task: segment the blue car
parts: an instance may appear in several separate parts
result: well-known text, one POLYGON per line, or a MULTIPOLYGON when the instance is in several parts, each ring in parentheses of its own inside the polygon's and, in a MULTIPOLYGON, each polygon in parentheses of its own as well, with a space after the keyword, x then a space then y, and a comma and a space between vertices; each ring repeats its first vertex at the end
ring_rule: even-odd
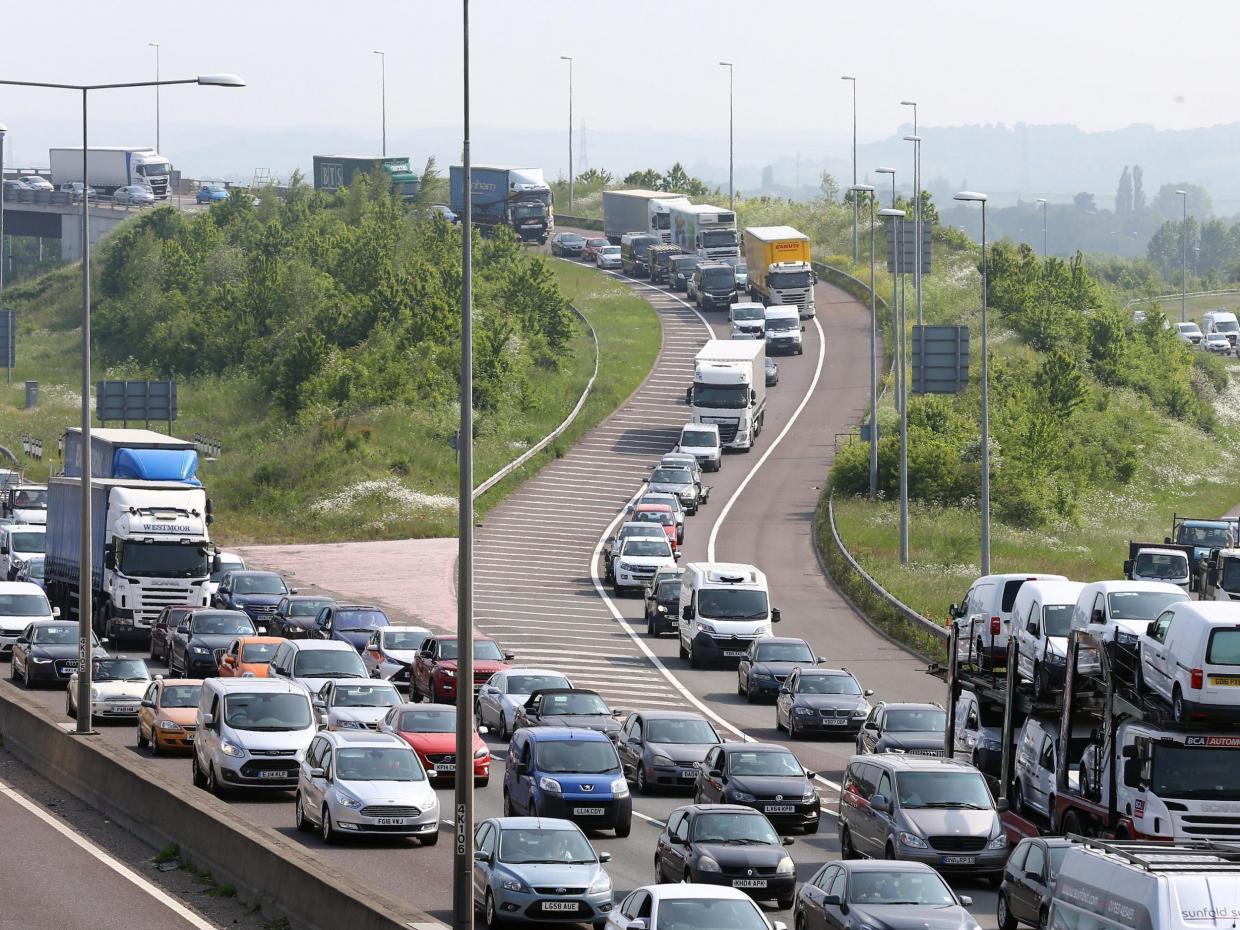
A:
POLYGON ((217 183, 208 183, 202 185, 196 193, 196 204, 210 204, 216 202, 227 200, 230 195, 225 185, 217 183))
POLYGON ((249 615, 260 633, 266 633, 272 621, 278 604, 285 596, 298 593, 296 588, 290 589, 278 573, 269 571, 237 570, 224 575, 212 600, 212 607, 242 611, 249 615))
POLYGON ((619 757, 611 740, 602 732, 566 727, 538 727, 517 729, 510 740, 504 778, 503 799, 503 816, 553 817, 569 820, 586 829, 613 829, 617 837, 628 837, 631 831, 632 800, 619 757))
POLYGON ((347 642, 360 653, 364 651, 373 631, 389 626, 389 621, 382 609, 371 605, 341 605, 332 603, 322 608, 319 612, 315 621, 319 638, 347 642))

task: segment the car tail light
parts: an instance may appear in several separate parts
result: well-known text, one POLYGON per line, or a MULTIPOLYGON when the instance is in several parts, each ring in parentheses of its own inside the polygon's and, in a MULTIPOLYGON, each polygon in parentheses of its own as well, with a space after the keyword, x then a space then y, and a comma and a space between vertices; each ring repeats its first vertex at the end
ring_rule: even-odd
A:
POLYGON ((1203 686, 1203 670, 1199 668, 1195 668, 1191 670, 1190 687, 1195 690, 1200 690, 1203 686))
POLYGON ((990 630, 992 635, 999 635, 1001 628, 1001 622, 999 617, 995 616, 991 618, 990 630))

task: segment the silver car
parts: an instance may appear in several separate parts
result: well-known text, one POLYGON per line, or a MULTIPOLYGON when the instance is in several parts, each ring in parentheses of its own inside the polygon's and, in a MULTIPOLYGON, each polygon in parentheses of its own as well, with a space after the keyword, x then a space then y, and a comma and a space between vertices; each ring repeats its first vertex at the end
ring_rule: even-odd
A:
POLYGON ((596 257, 596 264, 598 268, 603 269, 621 268, 622 264, 620 246, 608 246, 598 249, 596 257))
POLYGON ((408 625, 390 625, 374 631, 361 654, 363 664, 372 678, 390 681, 398 687, 407 690, 410 685, 410 672, 421 644, 432 634, 428 628, 408 625))
POLYGON ((313 698, 313 703, 320 725, 330 730, 351 729, 378 730, 378 724, 391 708, 405 701, 391 682, 357 679, 341 679, 327 682, 313 698))
POLYGON ((141 185, 130 185, 117 188, 113 194, 113 201, 118 204, 145 205, 154 203, 155 197, 151 189, 141 185))
POLYGON ((653 469, 648 484, 649 491, 674 494, 678 497, 689 515, 696 514, 699 504, 705 503, 709 495, 709 488, 700 487, 694 479, 692 471, 683 467, 661 465, 653 469))
POLYGON ((53 185, 45 178, 35 175, 25 175, 21 178, 29 189, 40 191, 50 191, 54 190, 53 185))
POLYGON ((480 689, 475 703, 476 723, 478 727, 494 728, 502 739, 507 739, 513 731, 518 711, 535 691, 545 689, 572 688, 573 686, 567 677, 553 669, 517 667, 495 673, 480 689))
POLYGON ((316 828, 325 842, 331 843, 346 835, 416 836, 423 845, 436 845, 439 835, 440 803, 414 750, 398 737, 389 734, 345 731, 324 731, 313 738, 300 765, 295 802, 295 824, 299 830, 309 832, 316 828))
MULTIPOLYGON (((121 718, 136 720, 140 709, 141 700, 152 679, 144 660, 108 657, 92 659, 91 682, 91 718, 121 718)), ((78 712, 77 698, 78 686, 78 675, 76 671, 69 678, 66 696, 66 710, 69 717, 76 717, 78 712)))
POLYGON ((484 821, 475 829, 474 878, 475 901, 483 909, 486 926, 497 927, 502 922, 541 922, 551 920, 598 924, 608 916, 613 904, 612 881, 601 865, 611 859, 611 853, 597 854, 578 825, 566 820, 532 817, 500 817, 484 821))

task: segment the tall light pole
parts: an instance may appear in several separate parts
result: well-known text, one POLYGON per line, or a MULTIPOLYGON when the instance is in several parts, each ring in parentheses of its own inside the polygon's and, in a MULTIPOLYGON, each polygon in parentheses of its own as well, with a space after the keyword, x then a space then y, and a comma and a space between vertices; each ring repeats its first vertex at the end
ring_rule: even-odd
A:
POLYGON ((877 396, 877 323, 875 277, 876 272, 874 206, 874 187, 870 185, 854 185, 850 188, 855 199, 863 194, 868 195, 870 236, 870 275, 869 288, 871 297, 870 318, 870 439, 869 457, 869 501, 875 501, 877 492, 878 453, 877 396))
POLYGON ((891 179, 891 200, 890 209, 896 209, 896 169, 889 167, 879 167, 874 170, 876 174, 890 175, 891 179))
POLYGON ((1187 190, 1177 190, 1176 193, 1182 197, 1182 222, 1181 229, 1182 251, 1182 277, 1181 300, 1181 322, 1186 322, 1186 296, 1187 274, 1187 215, 1186 211, 1187 199, 1187 190))
POLYGON ((474 786, 472 765, 473 747, 473 688, 474 666, 473 629, 473 466, 472 287, 472 174, 470 128, 470 63, 469 0, 462 0, 463 20, 463 143, 462 147, 463 207, 461 219, 462 243, 461 355, 459 439, 457 625, 458 641, 454 796, 453 893, 453 928, 472 930, 474 923, 474 786))
POLYGON ((907 328, 905 305, 903 295, 905 241, 905 231, 907 223, 907 211, 898 209, 881 210, 881 215, 892 218, 892 233, 895 237, 895 273, 893 277, 893 299, 895 326, 897 376, 896 381, 896 393, 900 418, 899 479, 899 550, 901 564, 908 564, 908 500, 907 477, 907 328))
POLYGON ((573 143, 573 57, 561 55, 560 59, 568 62, 568 164, 568 198, 570 211, 573 205, 574 197, 573 143))
POLYGON ((1041 205, 1042 219, 1042 255, 1045 260, 1047 254, 1047 212, 1048 200, 1044 198, 1038 198, 1037 203, 1041 205))
POLYGON ((727 68, 729 72, 729 209, 734 211, 734 100, 733 89, 734 67, 732 62, 720 61, 719 65, 727 68))
POLYGON ((981 575, 990 575, 990 479, 989 422, 988 343, 988 271, 986 245, 986 194, 972 191, 962 191, 953 196, 956 201, 979 202, 981 206, 981 285, 982 295, 981 318, 982 399, 981 405, 981 575))
MULTIPOLYGON (((852 87, 852 185, 857 185, 857 117, 856 80, 855 76, 843 75, 840 80, 849 81, 852 87)), ((854 197, 853 210, 853 261, 857 262, 859 245, 858 232, 858 220, 859 214, 858 205, 854 197)))
POLYGON ((156 42, 152 42, 147 45, 155 50, 155 77, 156 129, 156 150, 161 152, 161 130, 160 107, 160 44, 156 42))
MULTIPOLYGON (((81 451, 80 540, 78 615, 78 686, 77 705, 81 710, 92 707, 91 694, 92 574, 91 497, 92 469, 91 465, 90 352, 90 268, 88 152, 88 95, 90 91, 183 84, 230 87, 244 87, 246 82, 232 74, 204 74, 196 78, 161 81, 157 84, 149 81, 91 85, 82 85, 6 80, 0 80, 0 85, 63 89, 80 92, 82 105, 82 156, 83 186, 81 231, 82 245, 81 451)), ((75 733, 91 734, 92 715, 87 711, 78 712, 75 733)))
POLYGON ((915 263, 913 272, 917 312, 917 324, 922 325, 922 286, 921 277, 922 255, 922 219, 921 192, 920 179, 921 175, 920 160, 920 147, 922 140, 918 134, 903 137, 903 139, 914 144, 914 203, 915 207, 914 232, 915 239, 914 246, 915 263))
POLYGON ((386 158, 386 56, 384 50, 373 50, 372 53, 380 57, 381 83, 381 120, 382 132, 381 155, 386 158))
POLYGON ((8 128, 0 122, 0 307, 3 307, 2 301, 3 296, 5 265, 4 236, 4 192, 3 187, 4 147, 4 140, 8 128))

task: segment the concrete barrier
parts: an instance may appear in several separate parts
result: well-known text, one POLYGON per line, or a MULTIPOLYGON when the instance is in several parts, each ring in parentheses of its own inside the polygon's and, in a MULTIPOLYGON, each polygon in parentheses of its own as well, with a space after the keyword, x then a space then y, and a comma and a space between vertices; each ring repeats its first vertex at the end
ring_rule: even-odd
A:
POLYGON ((557 213, 555 215, 556 225, 575 228, 598 231, 603 231, 603 219, 573 216, 557 213))
POLYGON ((190 785, 188 759, 183 783, 170 781, 156 767, 126 749, 99 736, 75 736, 63 729, 47 710, 7 682, 0 683, 0 732, 6 748, 40 775, 115 820, 131 832, 158 849, 175 842, 185 858, 209 872, 219 881, 233 884, 244 901, 258 903, 269 916, 287 918, 293 927, 308 930, 446 930, 444 925, 385 892, 324 864, 273 829, 244 821, 228 805, 190 785))

